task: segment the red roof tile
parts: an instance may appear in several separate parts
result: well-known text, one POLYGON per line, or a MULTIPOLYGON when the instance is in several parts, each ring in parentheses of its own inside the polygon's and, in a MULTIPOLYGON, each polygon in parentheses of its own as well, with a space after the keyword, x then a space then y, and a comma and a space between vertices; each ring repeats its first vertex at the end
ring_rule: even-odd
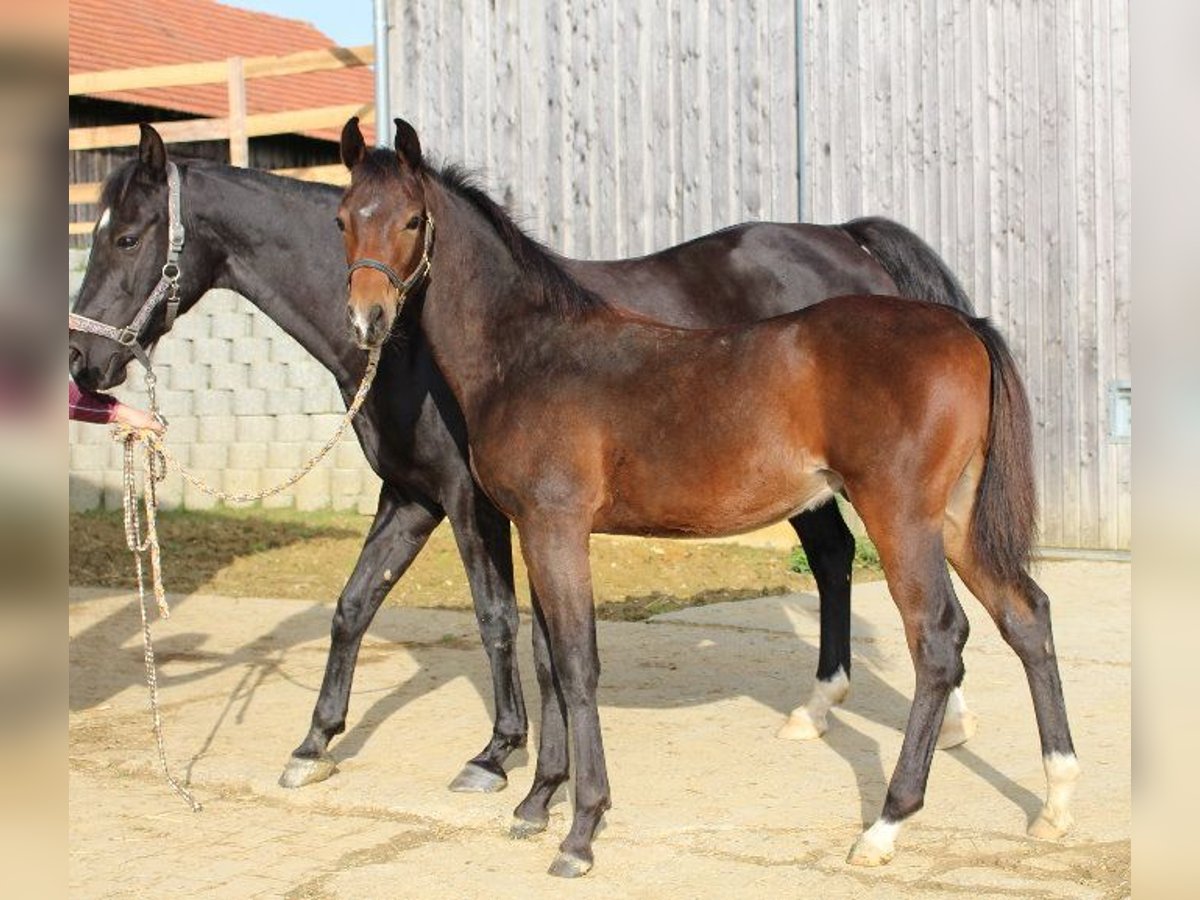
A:
MULTIPOLYGON (((69 0, 69 73, 220 60, 233 56, 281 55, 336 45, 310 23, 230 7, 213 0, 69 0)), ((352 103, 371 104, 374 94, 372 69, 365 67, 247 80, 247 105, 249 113, 274 112, 352 103)), ((223 83, 114 92, 98 95, 109 99, 187 112, 202 116, 221 117, 228 114, 227 85, 223 83)), ((337 140, 340 127, 311 132, 311 136, 337 140)))

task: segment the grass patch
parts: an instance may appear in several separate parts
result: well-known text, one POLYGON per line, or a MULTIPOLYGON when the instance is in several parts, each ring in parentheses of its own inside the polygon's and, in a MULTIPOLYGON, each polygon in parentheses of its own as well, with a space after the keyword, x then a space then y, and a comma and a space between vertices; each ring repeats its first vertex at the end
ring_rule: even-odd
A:
MULTIPOLYGON (((868 537, 856 537, 856 544, 853 565, 855 572, 882 574, 882 569, 877 549, 868 537)), ((796 546, 792 551, 788 561, 790 570, 799 574, 812 575, 812 569, 802 546, 796 546)))
MULTIPOLYGON (((159 518, 166 586, 171 592, 273 597, 330 603, 336 600, 355 563, 371 520, 355 513, 315 512, 253 508, 162 512, 159 518)), ((788 592, 816 590, 811 573, 792 570, 787 552, 732 543, 639 539, 598 535, 591 539, 591 563, 598 616, 608 620, 637 621, 675 609, 788 592)), ((69 520, 69 584, 132 590, 135 578, 119 512, 72 513, 69 520)), ((416 607, 472 609, 466 574, 448 525, 442 524, 388 597, 388 603, 416 607)), ((528 609, 527 578, 519 551, 514 554, 519 606, 528 609)))

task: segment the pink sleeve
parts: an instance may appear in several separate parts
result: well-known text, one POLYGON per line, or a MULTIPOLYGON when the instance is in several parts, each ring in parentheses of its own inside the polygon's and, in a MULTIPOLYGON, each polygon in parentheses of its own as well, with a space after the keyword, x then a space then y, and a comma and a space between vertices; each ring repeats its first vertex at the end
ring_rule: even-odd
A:
POLYGON ((115 398, 105 394, 82 391, 73 381, 69 381, 69 418, 81 421, 103 424, 111 423, 115 417, 115 409, 118 402, 115 398))

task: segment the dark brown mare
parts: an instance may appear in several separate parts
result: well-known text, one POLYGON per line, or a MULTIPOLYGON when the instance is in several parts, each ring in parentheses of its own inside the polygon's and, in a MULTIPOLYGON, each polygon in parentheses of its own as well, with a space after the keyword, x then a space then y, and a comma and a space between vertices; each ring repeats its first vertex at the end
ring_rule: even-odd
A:
MULTIPOLYGON (((280 783, 293 788, 326 778, 335 768, 329 745, 345 729, 358 648, 375 613, 444 519, 450 523, 466 571, 493 682, 495 725, 485 747, 451 783, 455 790, 498 790, 506 785, 505 762, 525 741, 527 722, 515 652, 517 624, 509 524, 474 484, 468 467, 465 424, 418 328, 404 339, 387 342, 374 389, 353 425, 364 453, 382 482, 375 518, 353 571, 337 601, 325 674, 305 736, 289 759, 280 783)), ((254 170, 195 161, 171 162, 155 129, 144 125, 137 157, 117 169, 103 185, 100 218, 75 312, 122 329, 133 321, 160 278, 168 245, 169 164, 177 165, 180 187, 178 214, 187 233, 179 257, 179 315, 186 315, 210 288, 232 289, 250 300, 329 370, 347 401, 356 389, 366 357, 343 327, 344 311, 328 301, 344 290, 346 266, 334 223, 342 191, 332 186, 299 182, 254 170)), ((710 326, 766 318, 841 293, 900 293, 970 309, 966 296, 934 252, 911 232, 894 222, 872 217, 834 226, 748 222, 639 259, 601 262, 563 259, 571 274, 602 295, 634 298, 642 311, 675 324, 710 326)), ((820 638, 816 685, 808 704, 797 709, 781 731, 787 737, 815 737, 825 728, 829 707, 845 696, 850 670, 850 575, 855 543, 834 502, 799 514, 791 520, 814 571, 820 598, 820 638)), ((71 332, 69 370, 82 387, 104 390, 122 382, 133 355, 131 347, 95 334, 71 332)), ((958 708, 944 722, 942 745, 957 744, 971 735, 973 717, 958 708)), ((147 319, 137 338, 148 349, 171 327, 161 308, 147 319)))
POLYGON ((394 287, 416 275, 420 326, 465 416, 473 469, 480 485, 518 528, 534 598, 534 649, 543 708, 534 785, 515 811, 517 835, 545 829, 550 798, 568 776, 568 736, 577 768, 573 823, 550 872, 571 877, 591 868, 593 833, 611 802, 595 697, 599 671, 588 549, 590 532, 687 536, 736 533, 782 519, 843 492, 858 511, 876 545, 903 624, 916 672, 915 694, 899 759, 879 818, 854 844, 849 861, 872 866, 890 859, 900 824, 921 807, 935 742, 951 689, 961 679, 968 624, 948 578, 947 559, 994 618, 1025 666, 1036 712, 1048 782, 1048 798, 1031 831, 1044 838, 1061 835, 1070 824, 1069 800, 1077 768, 1053 647, 1048 600, 1027 572, 1036 514, 1028 404, 1015 365, 1000 335, 987 323, 938 306, 878 296, 847 297, 751 325, 692 331, 660 324, 612 305, 579 286, 492 201, 456 174, 425 167, 416 131, 399 119, 396 152, 365 150, 355 121, 343 132, 343 154, 354 174, 338 214, 351 271, 348 305, 358 340, 367 345, 387 336, 409 293, 394 287))

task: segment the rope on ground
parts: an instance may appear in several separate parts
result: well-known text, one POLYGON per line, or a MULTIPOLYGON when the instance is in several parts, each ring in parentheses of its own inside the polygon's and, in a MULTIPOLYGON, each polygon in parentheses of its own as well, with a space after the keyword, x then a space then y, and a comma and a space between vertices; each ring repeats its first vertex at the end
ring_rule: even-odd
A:
MULTIPOLYGON (((152 589, 160 618, 169 618, 170 612, 162 576, 161 551, 157 529, 158 485, 166 477, 168 466, 177 469, 183 478, 205 493, 227 502, 251 502, 277 494, 295 484, 316 466, 340 440, 364 402, 373 382, 378 365, 380 347, 371 350, 358 390, 330 439, 292 475, 277 485, 253 493, 229 493, 212 487, 184 467, 164 446, 161 435, 149 429, 137 429, 119 425, 113 428, 113 439, 123 444, 123 511, 126 543, 134 558, 142 631, 145 667, 154 731, 160 764, 167 783, 197 813, 203 808, 190 791, 171 774, 167 759, 159 704, 156 667, 146 598, 144 556, 149 556, 152 589), (137 452, 139 447, 143 450, 140 504, 138 495, 137 452)), ((154 375, 148 369, 146 378, 152 414, 158 415, 154 375)))

